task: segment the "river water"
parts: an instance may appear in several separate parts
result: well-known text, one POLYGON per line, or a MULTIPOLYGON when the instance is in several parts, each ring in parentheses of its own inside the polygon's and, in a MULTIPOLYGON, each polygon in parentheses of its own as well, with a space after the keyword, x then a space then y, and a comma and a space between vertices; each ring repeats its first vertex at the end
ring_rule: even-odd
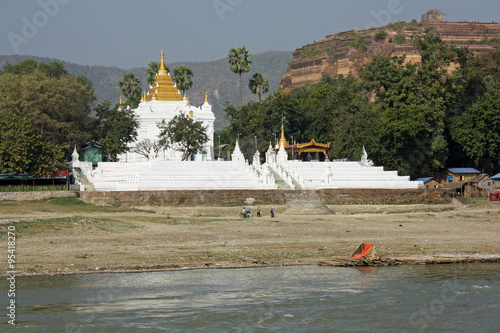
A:
MULTIPOLYGON (((4 331, 23 332, 421 332, 500 332, 500 263, 489 264, 464 264, 352 268, 306 266, 211 270, 191 270, 168 272, 123 273, 57 276, 19 277, 16 281, 16 326, 9 325, 5 315, 0 327, 4 331)), ((8 282, 3 280, 0 284, 2 291, 1 304, 6 314, 8 282)))

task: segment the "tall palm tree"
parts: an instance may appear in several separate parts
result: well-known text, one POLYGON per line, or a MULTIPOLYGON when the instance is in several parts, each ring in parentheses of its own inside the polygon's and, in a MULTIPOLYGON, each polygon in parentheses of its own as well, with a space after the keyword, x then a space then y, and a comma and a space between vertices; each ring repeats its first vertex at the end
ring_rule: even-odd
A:
POLYGON ((185 91, 189 90, 192 87, 193 83, 192 79, 193 77, 193 73, 191 69, 187 66, 179 66, 174 69, 174 82, 175 82, 178 89, 181 90, 183 96, 185 95, 185 91))
POLYGON ((139 79, 135 75, 134 73, 125 73, 122 81, 119 81, 118 85, 121 89, 121 93, 127 100, 127 104, 133 109, 137 108, 141 98, 141 93, 142 87, 139 79))
POLYGON ((259 98, 259 103, 261 100, 261 93, 267 93, 269 90, 269 84, 268 79, 263 77, 261 73, 255 73, 252 78, 249 82, 249 87, 251 91, 253 94, 257 94, 259 98))
MULTIPOLYGON (((153 85, 156 74, 157 74, 160 67, 160 62, 157 62, 154 61, 150 62, 146 71, 148 85, 151 86, 153 85)), ((168 69, 167 67, 167 71, 169 71, 168 69)))
POLYGON ((240 77, 240 105, 242 105, 242 76, 241 78, 242 73, 249 72, 251 67, 251 53, 243 46, 238 46, 240 47, 230 49, 228 57, 228 62, 230 65, 230 69, 233 73, 237 73, 240 77))

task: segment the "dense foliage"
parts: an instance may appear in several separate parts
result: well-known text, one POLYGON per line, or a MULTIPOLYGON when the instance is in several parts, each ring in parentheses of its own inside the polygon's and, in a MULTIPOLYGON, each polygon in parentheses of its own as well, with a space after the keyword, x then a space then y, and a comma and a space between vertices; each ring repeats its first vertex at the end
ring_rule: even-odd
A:
POLYGON ((92 85, 85 77, 69 75, 60 62, 38 64, 35 60, 27 59, 15 65, 6 64, 0 74, 0 108, 2 152, 0 156, 1 173, 21 173, 50 174, 57 164, 64 161, 65 153, 69 152, 70 147, 90 138, 91 120, 91 106, 95 99, 92 85))
POLYGON ((127 143, 135 140, 137 123, 130 109, 118 106, 112 107, 110 102, 105 101, 93 109, 95 96, 91 81, 85 77, 70 75, 61 63, 57 62, 39 64, 35 60, 27 59, 15 65, 7 63, 0 73, 0 173, 14 173, 21 174, 48 175, 66 161, 74 147, 81 146, 93 139, 98 144, 103 154, 113 160, 121 153, 127 151, 127 143))
POLYGON ((127 151, 128 151, 128 143, 135 141, 137 134, 138 123, 134 113, 129 107, 125 107, 122 105, 115 105, 113 108, 109 101, 104 101, 95 108, 96 117, 95 124, 95 139, 99 144, 99 150, 103 155, 112 161, 117 161, 118 155, 127 151))
POLYGON ((0 174, 26 174, 30 173, 43 176, 50 175, 55 168, 56 163, 62 161, 64 155, 64 151, 51 142, 43 140, 41 135, 35 132, 32 121, 25 117, 21 117, 13 113, 9 113, 0 117, 0 174))
POLYGON ((174 116, 167 124, 164 119, 158 126, 160 128, 159 141, 159 145, 162 147, 167 148, 171 147, 176 150, 182 152, 182 161, 190 160, 193 155, 199 153, 207 153, 204 149, 206 142, 208 142, 208 136, 206 132, 206 127, 204 126, 202 121, 196 120, 182 112, 174 116))
POLYGON ((260 102, 251 102, 240 107, 228 104, 225 109, 230 125, 215 135, 221 136, 221 144, 234 143, 236 137, 240 137, 240 147, 247 158, 253 155, 255 149, 254 136, 258 139, 258 148, 261 152, 279 137, 282 118, 288 141, 293 137, 298 142, 308 142, 313 138, 320 142, 331 142, 330 158, 360 159, 363 145, 375 163, 411 176, 433 176, 444 167, 471 166, 487 171, 499 171, 500 153, 500 51, 484 55, 475 56, 465 48, 459 49, 445 43, 427 30, 425 34, 415 36, 412 41, 415 47, 421 50, 422 61, 418 63, 405 62, 405 57, 377 57, 361 68, 357 79, 352 76, 333 78, 325 76, 321 81, 286 93, 278 91, 260 102))

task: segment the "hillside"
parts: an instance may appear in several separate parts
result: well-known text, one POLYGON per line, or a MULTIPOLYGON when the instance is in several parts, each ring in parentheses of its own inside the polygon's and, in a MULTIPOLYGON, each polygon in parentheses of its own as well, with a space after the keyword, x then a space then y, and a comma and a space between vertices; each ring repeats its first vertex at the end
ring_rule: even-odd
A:
POLYGON ((423 18, 422 22, 418 23, 414 21, 409 23, 401 22, 390 24, 384 27, 365 30, 353 30, 326 36, 323 40, 313 42, 295 50, 293 54, 293 59, 287 70, 286 75, 281 79, 280 89, 286 91, 303 86, 306 82, 318 82, 324 74, 334 77, 351 73, 356 74, 359 67, 368 62, 376 56, 406 56, 406 61, 420 61, 419 51, 412 46, 412 38, 418 33, 424 32, 426 28, 431 28, 432 32, 440 37, 446 42, 458 47, 465 46, 472 50, 475 54, 490 52, 500 47, 500 23, 443 22, 442 19, 429 21, 423 18))
MULTIPOLYGON (((193 86, 188 92, 191 104, 197 106, 203 103, 206 91, 208 93, 208 97, 216 117, 215 128, 220 129, 227 125, 227 120, 222 109, 227 101, 239 106, 239 76, 231 72, 226 58, 208 62, 180 62, 166 64, 171 70, 180 65, 188 65, 194 73, 193 86)), ((141 81, 147 91, 146 76, 146 67, 127 69, 122 69, 115 67, 78 65, 57 59, 29 56, 14 55, 4 56, 0 55, 0 67, 4 66, 7 62, 16 63, 25 59, 31 58, 39 62, 61 61, 70 74, 83 75, 92 81, 96 92, 98 102, 107 99, 115 103, 119 100, 120 93, 117 84, 126 72, 134 72, 141 81)), ((270 93, 278 89, 281 79, 286 71, 287 65, 292 59, 292 53, 284 51, 270 51, 252 55, 252 70, 242 75, 243 81, 243 102, 245 103, 251 100, 257 100, 256 96, 252 94, 248 88, 248 81, 254 73, 259 72, 269 79, 270 93)), ((157 59, 150 59, 147 63, 151 61, 159 61, 159 51, 157 59)))

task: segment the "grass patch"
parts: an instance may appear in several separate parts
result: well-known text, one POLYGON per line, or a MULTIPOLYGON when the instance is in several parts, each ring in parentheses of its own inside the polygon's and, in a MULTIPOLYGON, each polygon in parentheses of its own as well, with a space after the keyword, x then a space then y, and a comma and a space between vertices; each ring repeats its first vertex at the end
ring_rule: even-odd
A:
MULTIPOLYGON (((74 232, 78 230, 90 230, 95 229, 107 232, 118 232, 130 229, 138 228, 138 226, 132 223, 103 218, 70 217, 72 218, 57 218, 35 221, 24 221, 15 224, 16 228, 16 236, 21 237, 24 235, 32 235, 57 232, 74 232)), ((3 237, 6 231, 1 231, 3 237)))
POLYGON ((108 206, 97 206, 89 203, 85 203, 75 197, 69 196, 70 197, 54 198, 50 198, 32 201, 14 202, 0 202, 0 216, 6 214, 28 214, 33 213, 36 217, 36 212, 46 212, 65 213, 86 212, 150 212, 141 210, 108 206))

